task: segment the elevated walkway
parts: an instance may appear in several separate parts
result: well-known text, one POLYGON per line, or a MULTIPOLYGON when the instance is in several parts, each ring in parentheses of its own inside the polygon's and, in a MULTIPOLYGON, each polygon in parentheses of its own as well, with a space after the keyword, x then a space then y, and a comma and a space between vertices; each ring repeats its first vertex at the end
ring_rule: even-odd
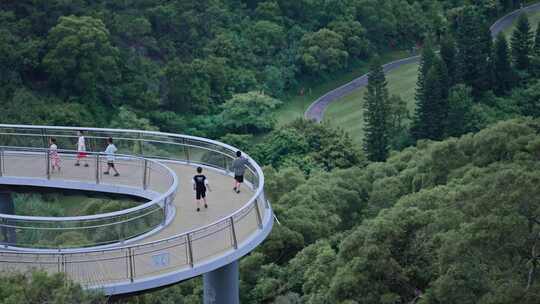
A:
POLYGON ((40 268, 52 273, 61 272, 88 288, 98 288, 110 295, 130 293, 167 285, 209 272, 234 262, 252 250, 266 238, 272 228, 273 216, 271 208, 264 196, 264 177, 259 166, 251 158, 246 177, 247 183, 239 194, 232 191, 233 179, 228 170, 237 149, 221 143, 201 138, 155 132, 84 128, 85 136, 93 151, 103 150, 101 142, 111 135, 123 155, 118 156, 115 162, 121 175, 117 177, 102 174, 105 167, 104 155, 92 154, 88 156, 89 167, 74 166, 75 155, 66 150, 61 152, 62 168, 60 173, 51 171, 47 152, 43 147, 50 137, 56 138, 61 148, 74 146, 76 128, 0 125, 0 184, 43 186, 131 194, 152 200, 140 209, 97 220, 90 216, 83 219, 71 219, 73 224, 58 223, 49 218, 35 219, 0 214, 3 229, 33 229, 39 231, 94 231, 89 229, 107 229, 111 232, 122 231, 121 237, 105 244, 87 244, 83 247, 61 247, 55 248, 22 244, 8 244, 0 253, 0 269, 22 271, 40 268), (197 166, 203 166, 212 190, 207 197, 209 208, 197 213, 191 181, 197 166), (140 231, 142 223, 150 226, 140 231))

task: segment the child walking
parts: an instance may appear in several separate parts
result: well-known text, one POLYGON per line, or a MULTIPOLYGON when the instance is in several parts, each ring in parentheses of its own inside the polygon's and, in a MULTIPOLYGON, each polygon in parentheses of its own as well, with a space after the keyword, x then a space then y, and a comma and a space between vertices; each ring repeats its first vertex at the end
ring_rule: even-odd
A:
POLYGON ((86 150, 85 142, 85 138, 83 135, 83 131, 78 131, 77 134, 78 134, 77 151, 77 156, 75 166, 80 166, 80 163, 82 159, 84 163, 84 168, 89 166, 86 160, 87 155, 86 150))
POLYGON ((111 169, 115 172, 114 176, 118 176, 120 175, 115 167, 114 163, 115 159, 114 153, 118 152, 116 147, 113 143, 113 141, 112 137, 107 138, 108 145, 105 151, 106 156, 107 160, 107 170, 102 174, 109 175, 110 173, 110 169, 111 169))
POLYGON ((56 139, 54 138, 50 138, 49 141, 50 146, 49 149, 49 154, 51 165, 52 172, 56 171, 54 170, 56 169, 59 173, 61 169, 60 164, 60 158, 58 152, 58 148, 56 144, 56 139))
POLYGON ((197 170, 197 175, 194 176, 192 181, 193 185, 193 189, 195 190, 196 194, 196 201, 197 207, 196 211, 199 212, 200 210, 200 206, 201 198, 204 203, 204 208, 208 208, 207 202, 206 199, 206 192, 207 188, 210 192, 211 190, 208 181, 208 180, 205 175, 202 174, 202 167, 199 167, 195 170, 197 170))

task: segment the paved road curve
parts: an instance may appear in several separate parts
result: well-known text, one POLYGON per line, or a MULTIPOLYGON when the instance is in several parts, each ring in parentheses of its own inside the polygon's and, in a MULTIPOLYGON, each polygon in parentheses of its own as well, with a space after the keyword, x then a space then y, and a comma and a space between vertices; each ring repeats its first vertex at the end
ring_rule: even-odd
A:
MULTIPOLYGON (((321 122, 325 111, 329 105, 329 104, 354 91, 367 86, 368 80, 367 74, 365 74, 333 90, 328 92, 313 102, 304 113, 305 118, 314 120, 317 122, 321 122)), ((515 11, 497 20, 490 28, 493 38, 500 32, 511 26, 513 22, 523 11, 530 12, 540 11, 540 2, 515 11)), ((404 65, 418 62, 420 59, 420 55, 411 57, 391 62, 384 65, 383 70, 387 73, 404 65)))

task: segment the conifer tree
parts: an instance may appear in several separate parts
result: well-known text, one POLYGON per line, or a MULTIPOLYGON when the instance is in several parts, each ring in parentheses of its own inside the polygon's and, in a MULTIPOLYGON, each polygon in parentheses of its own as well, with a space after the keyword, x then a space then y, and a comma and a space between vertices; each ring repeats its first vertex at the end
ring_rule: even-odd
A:
POLYGON ((540 20, 539 22, 535 33, 535 37, 533 49, 533 55, 536 56, 540 56, 540 20))
POLYGON ((519 17, 516 28, 513 33, 511 39, 511 48, 512 58, 514 65, 517 70, 524 71, 528 69, 530 61, 529 57, 531 54, 533 44, 533 40, 532 33, 528 19, 525 13, 519 17))
POLYGON ((455 42, 453 38, 450 34, 451 33, 447 33, 442 39, 440 45, 440 54, 442 59, 445 63, 448 71, 449 86, 452 86, 459 82, 459 78, 457 73, 456 56, 456 49, 455 42))
POLYGON ((416 91, 415 95, 416 103, 416 110, 414 115, 413 124, 411 130, 413 138, 417 139, 427 138, 427 135, 425 125, 422 123, 426 120, 422 118, 425 101, 426 89, 426 80, 428 72, 432 68, 434 60, 436 59, 436 55, 429 38, 426 42, 422 51, 419 67, 419 71, 418 75, 416 91))
POLYGON ((483 16, 472 6, 468 6, 463 11, 462 16, 458 19, 457 28, 456 43, 458 52, 457 53, 458 72, 462 81, 467 85, 473 87, 473 93, 476 97, 483 92, 490 89, 491 81, 491 76, 489 64, 489 57, 491 53, 491 35, 488 24, 483 16))
POLYGON ((388 101, 389 97, 386 79, 382 66, 378 58, 372 62, 368 76, 368 81, 367 92, 365 96, 364 111, 364 142, 363 147, 369 161, 385 161, 388 155, 389 139, 389 121, 388 114, 389 116, 388 101))
POLYGON ((512 69, 510 61, 510 57, 508 45, 505 35, 501 32, 497 37, 495 44, 493 55, 493 62, 494 90, 495 94, 499 95, 503 95, 509 91, 510 91, 513 86, 514 82, 514 73, 512 69))
POLYGON ((540 77, 540 20, 539 23, 535 33, 535 36, 531 59, 531 69, 535 77, 540 77))
POLYGON ((417 101, 417 105, 413 129, 413 135, 415 139, 426 139, 439 140, 443 138, 445 130, 446 120, 448 113, 448 98, 449 92, 448 79, 448 75, 445 63, 442 59, 435 58, 432 66, 427 73, 424 79, 424 90, 421 101, 417 101))

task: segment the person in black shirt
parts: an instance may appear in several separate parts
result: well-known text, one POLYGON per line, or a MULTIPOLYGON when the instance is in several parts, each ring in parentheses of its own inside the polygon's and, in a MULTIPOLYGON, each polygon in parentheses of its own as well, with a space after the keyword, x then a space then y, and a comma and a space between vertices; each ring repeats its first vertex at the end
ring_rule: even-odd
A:
POLYGON ((207 188, 210 192, 211 190, 208 181, 208 180, 205 175, 202 174, 202 167, 198 167, 197 172, 198 174, 194 176, 192 181, 193 185, 193 188, 196 193, 197 212, 201 211, 200 210, 200 203, 201 199, 203 200, 205 209, 209 207, 208 206, 206 200, 206 192, 207 188))

